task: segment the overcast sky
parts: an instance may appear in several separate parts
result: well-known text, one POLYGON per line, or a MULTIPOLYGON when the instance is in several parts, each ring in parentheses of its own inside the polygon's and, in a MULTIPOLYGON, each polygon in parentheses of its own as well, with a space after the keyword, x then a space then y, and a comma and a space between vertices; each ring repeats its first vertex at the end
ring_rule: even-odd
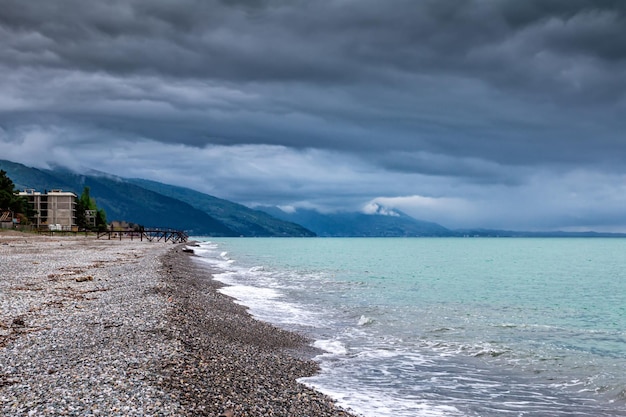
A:
POLYGON ((248 205, 358 210, 375 201, 447 227, 490 227, 531 230, 626 230, 626 1, 579 0, 258 0, 254 1, 170 0, 50 0, 44 1, 0 0, 0 158, 38 167, 62 165, 78 170, 91 168, 126 177, 140 177, 188 187, 248 205))

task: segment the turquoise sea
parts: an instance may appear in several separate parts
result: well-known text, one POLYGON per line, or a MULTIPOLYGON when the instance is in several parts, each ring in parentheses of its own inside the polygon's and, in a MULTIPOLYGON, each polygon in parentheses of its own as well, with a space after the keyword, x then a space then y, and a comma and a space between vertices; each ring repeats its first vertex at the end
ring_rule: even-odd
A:
POLYGON ((407 416, 626 416, 626 239, 426 238, 227 238, 204 240, 196 251, 199 260, 220 271, 214 277, 229 285, 222 290, 250 308, 252 315, 288 329, 306 333, 324 353, 317 357, 323 371, 303 382, 337 399, 340 405, 366 417, 407 416))

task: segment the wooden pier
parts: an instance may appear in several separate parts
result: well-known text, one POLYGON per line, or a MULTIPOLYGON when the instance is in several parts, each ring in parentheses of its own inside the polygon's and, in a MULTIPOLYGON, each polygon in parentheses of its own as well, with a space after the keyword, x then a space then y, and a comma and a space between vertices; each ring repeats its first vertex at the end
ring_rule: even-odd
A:
POLYGON ((97 232, 97 237, 98 239, 106 237, 110 240, 115 239, 131 239, 129 240, 139 239, 140 241, 147 240, 151 242, 155 241, 159 242, 162 241, 166 242, 170 241, 173 243, 184 243, 188 241, 188 236, 184 231, 168 229, 153 229, 149 230, 147 229, 140 231, 107 231, 97 232))

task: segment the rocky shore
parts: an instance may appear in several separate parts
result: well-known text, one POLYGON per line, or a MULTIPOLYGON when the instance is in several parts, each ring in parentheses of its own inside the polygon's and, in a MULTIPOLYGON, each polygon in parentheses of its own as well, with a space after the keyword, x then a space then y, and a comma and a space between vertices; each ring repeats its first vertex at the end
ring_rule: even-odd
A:
POLYGON ((210 272, 192 260, 193 254, 183 252, 182 247, 163 243, 97 240, 93 237, 50 237, 0 232, 0 416, 104 415, 108 416, 350 416, 327 397, 296 382, 297 378, 317 372, 317 364, 307 358, 312 354, 305 338, 253 319, 243 308, 216 290, 221 284, 210 279, 210 272))

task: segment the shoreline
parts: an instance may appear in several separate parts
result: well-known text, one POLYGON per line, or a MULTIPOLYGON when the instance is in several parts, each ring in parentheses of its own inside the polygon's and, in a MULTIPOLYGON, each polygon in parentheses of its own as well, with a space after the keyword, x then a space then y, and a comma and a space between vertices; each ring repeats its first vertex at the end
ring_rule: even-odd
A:
POLYGON ((0 238, 0 414, 9 416, 52 415, 218 416, 228 410, 235 416, 352 416, 335 405, 332 399, 295 381, 319 371, 317 363, 311 360, 314 351, 305 337, 254 319, 245 308, 216 290, 224 284, 211 279, 209 268, 197 264, 189 253, 183 252, 184 244, 175 245, 160 243, 98 240, 91 237, 52 237, 2 232, 0 238))
POLYGON ((310 358, 318 351, 309 346, 309 340, 301 335, 281 329, 252 317, 244 306, 235 303, 232 298, 217 291, 223 284, 210 278, 210 268, 197 263, 191 258, 196 255, 171 251, 161 257, 166 268, 166 295, 173 305, 168 317, 185 351, 184 359, 170 369, 171 390, 179 393, 179 401, 194 415, 216 415, 225 409, 232 409, 235 416, 253 415, 316 416, 352 416, 347 412, 337 407, 332 399, 296 381, 299 378, 312 375, 319 371, 319 365, 310 358), (203 404, 196 402, 198 398, 220 399, 217 403, 209 401, 203 404), (183 381, 177 379, 176 375, 186 375, 183 381))

